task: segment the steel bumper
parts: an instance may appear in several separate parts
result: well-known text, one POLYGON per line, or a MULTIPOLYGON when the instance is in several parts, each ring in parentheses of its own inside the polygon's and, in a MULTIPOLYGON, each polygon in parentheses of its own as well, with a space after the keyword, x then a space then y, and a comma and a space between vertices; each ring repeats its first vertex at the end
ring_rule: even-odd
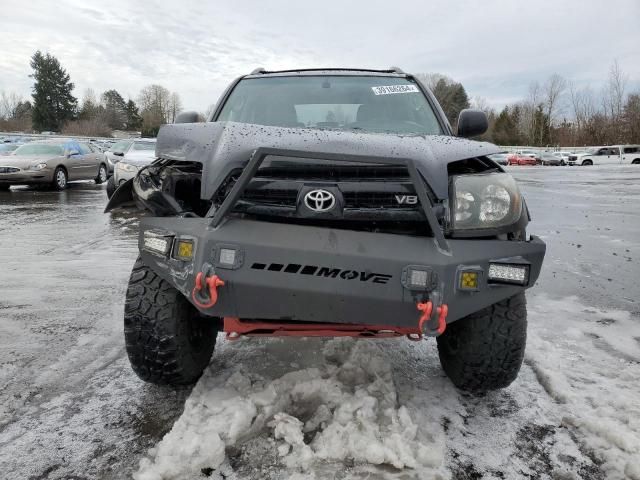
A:
POLYGON ((144 262, 194 303, 192 297, 198 272, 207 276, 216 275, 225 282, 218 289, 217 302, 211 307, 199 309, 208 316, 293 321, 352 323, 378 325, 415 326, 420 316, 416 306, 418 302, 433 301, 434 306, 448 304, 448 323, 452 322, 532 286, 538 278, 546 248, 545 242, 534 236, 528 241, 506 241, 491 239, 448 239, 449 251, 442 250, 433 238, 352 231, 230 218, 214 229, 202 218, 149 217, 141 221, 139 246, 144 262), (194 244, 193 260, 188 261, 175 259, 172 252, 162 255, 149 251, 144 244, 145 232, 172 237, 174 247, 178 239, 192 240, 194 244), (530 270, 527 285, 493 284, 487 280, 489 262, 527 264, 530 270), (424 267, 430 273, 431 283, 428 289, 414 290, 406 282, 408 266, 424 267), (460 272, 466 268, 479 272, 478 288, 472 291, 460 289, 460 272), (236 251, 233 265, 220 264, 220 249, 236 251))

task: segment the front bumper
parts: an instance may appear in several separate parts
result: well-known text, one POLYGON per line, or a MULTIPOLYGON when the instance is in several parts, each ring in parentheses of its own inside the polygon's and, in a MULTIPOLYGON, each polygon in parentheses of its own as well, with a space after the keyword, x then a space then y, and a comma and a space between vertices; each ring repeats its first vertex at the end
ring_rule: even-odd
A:
POLYGON ((148 217, 141 221, 139 244, 143 261, 159 275, 181 291, 190 301, 197 274, 209 263, 225 284, 219 290, 218 302, 210 308, 198 308, 208 316, 289 321, 352 323, 372 325, 416 326, 419 315, 415 303, 430 300, 436 305, 447 304, 449 310, 447 322, 452 322, 499 301, 512 296, 534 284, 539 275, 546 247, 543 241, 535 237, 526 242, 493 240, 448 240, 449 252, 440 248, 434 238, 365 232, 255 221, 231 218, 215 228, 210 227, 207 218, 166 218, 148 217), (193 261, 183 261, 145 251, 144 238, 146 231, 194 241, 193 261), (486 275, 491 261, 502 263, 523 263, 529 265, 529 279, 526 286, 488 283, 486 275), (407 266, 426 266, 432 273, 434 281, 430 291, 411 291, 401 279, 407 266), (473 268, 480 272, 477 292, 458 289, 460 271, 464 268, 473 268), (236 265, 224 268, 216 261, 221 248, 234 249, 236 253, 236 265))
POLYGON ((41 170, 25 170, 21 169, 17 172, 9 173, 0 173, 0 184, 20 185, 39 184, 50 183, 53 179, 53 170, 47 167, 41 170))

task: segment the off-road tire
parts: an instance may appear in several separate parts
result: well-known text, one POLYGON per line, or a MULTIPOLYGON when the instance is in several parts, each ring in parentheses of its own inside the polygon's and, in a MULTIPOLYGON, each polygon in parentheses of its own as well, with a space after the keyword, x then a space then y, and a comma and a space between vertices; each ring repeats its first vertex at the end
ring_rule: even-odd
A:
POLYGON ((522 293, 497 303, 450 324, 442 335, 437 338, 438 351, 441 364, 445 372, 456 387, 462 390, 477 393, 507 387, 516 379, 523 360, 526 343, 527 315, 525 295, 522 293))
POLYGON ((124 318, 124 331, 127 354, 134 372, 144 381, 161 385, 186 385, 195 383, 209 363, 215 345, 217 333, 217 324, 216 319, 201 317, 198 312, 179 291, 157 275, 138 258, 132 270, 126 295, 124 318))
POLYGON ((99 167, 98 174, 93 181, 97 184, 101 184, 107 181, 108 173, 108 172, 107 168, 105 164, 101 163, 99 167))
POLYGON ((117 188, 115 184, 115 180, 113 175, 108 179, 106 187, 106 194, 109 200, 113 195, 114 193, 117 188))

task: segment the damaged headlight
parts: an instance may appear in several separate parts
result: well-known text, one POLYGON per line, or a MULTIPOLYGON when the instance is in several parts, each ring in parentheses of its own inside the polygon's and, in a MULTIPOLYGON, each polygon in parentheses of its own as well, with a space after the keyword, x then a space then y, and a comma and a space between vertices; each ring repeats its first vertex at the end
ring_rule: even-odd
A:
POLYGON ((508 173, 492 173, 490 174, 478 174, 462 175, 453 177, 452 225, 454 230, 470 230, 498 228, 514 224, 519 220, 522 212, 522 199, 518 188, 514 179, 508 173))

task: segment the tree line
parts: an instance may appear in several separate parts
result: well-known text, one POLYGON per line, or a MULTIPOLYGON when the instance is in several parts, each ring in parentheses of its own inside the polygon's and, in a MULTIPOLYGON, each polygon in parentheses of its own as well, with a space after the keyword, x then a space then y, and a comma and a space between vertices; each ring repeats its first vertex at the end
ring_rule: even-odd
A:
POLYGON ((535 81, 530 84, 527 97, 519 101, 505 106, 500 110, 493 109, 482 97, 469 98, 462 84, 440 74, 421 74, 415 75, 431 89, 441 105, 450 123, 455 129, 458 115, 462 109, 473 107, 483 110, 487 114, 490 129, 480 139, 503 145, 521 145, 547 147, 554 146, 568 146, 605 145, 631 143, 640 143, 640 92, 627 92, 628 79, 616 60, 610 68, 605 86, 597 93, 589 86, 578 88, 574 83, 554 73, 543 83, 535 81))
POLYGON ((161 124, 172 123, 182 107, 179 95, 160 85, 155 84, 144 87, 140 92, 136 101, 130 98, 126 99, 115 89, 108 90, 97 96, 92 89, 87 89, 80 103, 73 93, 74 85, 69 75, 56 58, 48 53, 37 51, 32 55, 30 65, 33 71, 30 76, 33 80, 32 95, 31 100, 25 100, 14 93, 0 92, 0 130, 15 131, 51 131, 71 135, 102 136, 111 136, 113 130, 141 131, 142 136, 156 136, 161 124))
MULTIPOLYGON (((489 120, 489 130, 479 138, 502 145, 566 146, 603 145, 621 143, 640 143, 640 92, 627 92, 628 79, 616 60, 610 68, 605 86, 597 93, 589 86, 580 88, 556 73, 542 83, 535 81, 530 84, 527 96, 519 101, 505 106, 499 111, 493 108, 481 96, 470 99, 463 85, 444 75, 436 73, 415 75, 434 92, 454 130, 460 110, 473 106, 486 112, 489 120)), ((80 103, 72 94, 74 86, 69 75, 54 56, 37 51, 31 58, 33 85, 32 101, 24 100, 17 95, 0 92, 0 130, 25 131, 54 131, 72 135, 109 136, 113 130, 140 130, 143 136, 155 136, 163 123, 172 123, 182 107, 178 94, 156 84, 143 87, 136 100, 126 99, 115 89, 105 91, 98 97, 92 89, 87 89, 80 103)))

